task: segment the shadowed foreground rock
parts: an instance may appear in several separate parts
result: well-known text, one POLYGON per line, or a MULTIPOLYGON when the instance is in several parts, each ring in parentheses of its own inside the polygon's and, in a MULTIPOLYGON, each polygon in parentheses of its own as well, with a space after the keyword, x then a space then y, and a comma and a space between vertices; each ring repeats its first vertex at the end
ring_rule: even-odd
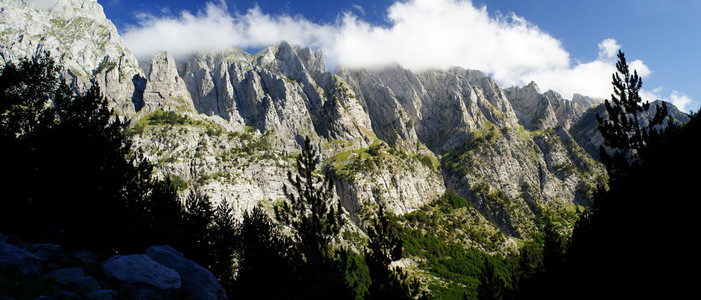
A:
POLYGON ((167 246, 152 246, 147 249, 145 253, 155 261, 165 266, 174 270, 180 275, 183 295, 186 299, 227 299, 226 293, 218 281, 212 273, 203 267, 191 260, 185 258, 182 254, 171 247, 167 246))
POLYGON ((67 256, 60 245, 44 243, 33 244, 27 243, 16 237, 10 237, 0 234, 0 299, 96 299, 100 300, 121 299, 202 299, 213 300, 228 299, 225 291, 212 273, 169 246, 150 246, 144 254, 116 255, 101 263, 102 259, 97 255, 84 250, 79 250, 67 256))
POLYGON ((120 294, 126 294, 132 298, 154 298, 160 295, 170 297, 174 297, 181 286, 181 280, 179 274, 173 270, 162 265, 156 262, 146 255, 142 254, 135 254, 124 256, 115 256, 103 263, 103 269, 108 278, 117 282, 120 286, 120 294))

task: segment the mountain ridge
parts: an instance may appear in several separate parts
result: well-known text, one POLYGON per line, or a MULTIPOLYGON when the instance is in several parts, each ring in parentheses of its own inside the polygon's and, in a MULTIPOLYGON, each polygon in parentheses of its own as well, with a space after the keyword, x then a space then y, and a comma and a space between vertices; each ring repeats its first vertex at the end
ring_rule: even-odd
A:
POLYGON ((583 139, 571 130, 596 100, 576 94, 570 101, 551 91, 541 93, 536 84, 505 89, 480 71, 457 68, 419 72, 393 66, 378 70, 338 68, 335 73, 327 72, 323 53, 281 42, 250 55, 239 49, 194 53, 182 62, 161 51, 149 62, 137 62, 95 0, 59 0, 61 9, 42 10, 19 0, 3 0, 0 27, 2 42, 0 55, 6 63, 47 48, 65 68, 77 91, 95 79, 119 115, 129 120, 131 140, 141 153, 155 164, 158 175, 180 181, 183 193, 192 188, 202 191, 215 201, 232 201, 236 216, 260 203, 269 210, 275 202, 283 200, 282 185, 305 136, 310 136, 336 183, 336 193, 356 224, 362 225, 370 208, 382 203, 395 213, 409 213, 438 198, 448 189, 465 198, 507 234, 520 239, 532 235, 536 218, 545 208, 563 212, 580 210, 588 204, 589 194, 606 172, 580 145, 583 139), (165 120, 164 112, 183 117, 179 123, 165 120), (17 14, 34 16, 24 21, 9 16, 17 14))

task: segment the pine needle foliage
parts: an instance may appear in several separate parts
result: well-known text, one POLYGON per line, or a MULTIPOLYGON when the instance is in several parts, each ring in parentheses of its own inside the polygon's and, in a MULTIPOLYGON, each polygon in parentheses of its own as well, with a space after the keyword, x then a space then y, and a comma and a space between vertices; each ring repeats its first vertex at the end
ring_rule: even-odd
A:
MULTIPOLYGON (((600 149, 602 159, 607 166, 611 174, 623 172, 631 165, 638 162, 638 152, 646 146, 651 139, 661 135, 660 127, 668 116, 666 102, 656 106, 655 114, 652 119, 644 118, 643 114, 650 110, 650 103, 642 100, 639 93, 642 87, 642 79, 634 69, 632 74, 623 52, 619 50, 618 56, 619 60, 616 65, 617 72, 612 75, 614 94, 611 95, 611 100, 605 100, 607 118, 597 115, 600 132, 604 138, 605 144, 613 150, 613 154, 609 154, 603 146, 600 149)), ((669 118, 668 125, 673 124, 669 118)))
POLYGON ((322 176, 315 173, 319 163, 317 151, 311 144, 310 138, 306 136, 303 150, 296 160, 296 166, 297 174, 293 175, 289 170, 287 175, 292 191, 288 185, 283 185, 283 192, 288 200, 275 208, 275 216, 280 223, 293 229, 294 239, 304 257, 311 273, 311 277, 318 279, 321 275, 321 268, 325 258, 329 252, 332 240, 338 235, 343 224, 341 202, 337 201, 335 207, 332 203, 333 195, 333 182, 328 174, 322 176))

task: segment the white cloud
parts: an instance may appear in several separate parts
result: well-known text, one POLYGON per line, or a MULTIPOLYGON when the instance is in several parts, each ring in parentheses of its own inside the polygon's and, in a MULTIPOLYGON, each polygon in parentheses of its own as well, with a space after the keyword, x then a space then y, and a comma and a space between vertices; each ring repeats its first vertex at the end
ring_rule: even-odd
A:
POLYGON ((230 15, 224 3, 217 4, 208 2, 204 10, 194 14, 183 10, 178 17, 156 17, 152 15, 142 14, 138 25, 127 27, 123 37, 126 43, 139 59, 148 59, 161 50, 167 50, 177 57, 182 57, 193 52, 203 50, 219 50, 231 47, 247 48, 268 46, 284 39, 291 43, 318 48, 323 47, 322 42, 330 39, 331 35, 330 27, 322 25, 315 24, 300 17, 283 16, 273 16, 262 13, 258 7, 252 8, 244 14, 230 15))
MULTIPOLYGON (((611 97, 611 75, 615 70, 616 53, 622 47, 613 39, 603 40, 599 45, 598 57, 594 61, 572 63, 561 42, 515 14, 490 16, 486 7, 476 7, 468 0, 410 0, 396 2, 387 9, 388 26, 374 26, 350 12, 346 12, 333 23, 325 24, 314 23, 300 16, 266 14, 256 7, 243 13, 230 14, 224 3, 207 3, 205 9, 195 14, 183 11, 178 17, 157 17, 150 15, 144 15, 138 25, 127 28, 123 36, 132 51, 141 59, 149 59, 156 51, 165 50, 181 57, 198 50, 224 49, 232 46, 242 48, 260 48, 285 40, 291 43, 323 50, 329 67, 333 68, 337 65, 372 68, 390 64, 398 64, 414 70, 421 70, 457 66, 485 71, 504 86, 521 85, 536 81, 542 90, 553 89, 568 98, 577 93, 602 98, 611 97)), ((652 72, 642 61, 637 60, 630 63, 643 78, 652 72)), ((679 101, 683 102, 685 98, 679 95, 679 101)))
POLYGON ((599 50, 599 60, 615 60, 617 54, 621 47, 615 39, 608 38, 604 40, 598 44, 599 50))
POLYGON ((668 99, 668 101, 675 105, 680 110, 683 112, 687 112, 690 108, 688 107, 692 104, 693 100, 689 97, 686 95, 682 93, 674 90, 668 99))
POLYGON ((698 104, 691 98, 685 94, 676 90, 671 92, 667 97, 662 94, 663 88, 659 87, 652 90, 642 90, 640 94, 641 98, 645 101, 650 101, 661 100, 666 101, 671 103, 675 106, 682 112, 688 112, 694 108, 694 107, 698 108, 698 104))
POLYGON ((512 15, 499 18, 490 18, 485 8, 474 8, 470 2, 446 0, 415 0, 407 2, 397 2, 388 9, 387 17, 391 25, 387 27, 372 26, 352 15, 344 16, 336 38, 333 44, 333 51, 339 64, 355 67, 370 67, 396 63, 415 70, 434 68, 448 68, 456 65, 488 72, 499 80, 513 81, 513 74, 524 74, 525 72, 543 70, 568 64, 569 54, 562 49, 559 41, 544 33, 518 16, 512 15))

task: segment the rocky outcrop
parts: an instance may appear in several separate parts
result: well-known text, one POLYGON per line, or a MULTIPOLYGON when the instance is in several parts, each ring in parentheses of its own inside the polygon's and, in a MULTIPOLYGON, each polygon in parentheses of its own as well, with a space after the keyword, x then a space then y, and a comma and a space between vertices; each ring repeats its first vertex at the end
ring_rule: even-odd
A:
MULTIPOLYGON (((180 74, 192 96, 192 102, 197 112, 208 116, 189 123, 160 126, 148 126, 138 135, 134 135, 134 145, 141 148, 145 156, 154 161, 164 162, 159 166, 163 176, 176 176, 206 192, 214 202, 227 201, 234 203, 236 216, 260 202, 283 200, 282 185, 287 182, 285 174, 293 167, 293 155, 300 150, 302 138, 307 135, 311 137, 315 147, 319 148, 322 159, 327 160, 340 153, 364 149, 377 140, 368 113, 353 89, 343 78, 326 71, 322 53, 300 48, 282 42, 253 55, 235 49, 218 53, 200 53, 189 57, 180 74), (227 120, 225 125, 214 120, 227 120)), ((402 195, 403 200, 387 200, 400 212, 410 211, 433 199, 444 190, 439 176, 435 171, 430 184, 425 184, 423 173, 412 173, 402 177, 412 180, 403 188, 398 186, 404 182, 394 180, 389 188, 402 193, 388 192, 394 196, 402 195), (422 188, 407 188, 418 185, 422 188)), ((387 186, 378 182, 370 183, 359 176, 358 182, 343 181, 342 186, 365 186, 356 190, 384 190, 387 186)), ((377 202, 382 201, 373 197, 369 199, 349 198, 369 194, 364 193, 343 193, 344 203, 359 203, 367 200, 377 202)), ((396 177, 393 170, 383 170, 386 178, 396 177)), ((160 81, 150 75, 145 97, 150 93, 151 80, 160 81)), ((405 170, 413 172, 415 168, 405 170)))
MULTIPOLYGON (((519 119, 520 124, 529 130, 538 130, 554 128, 558 126, 561 126, 567 129, 584 114, 588 106, 583 105, 578 102, 564 99, 557 93, 550 91, 541 93, 535 82, 533 82, 523 87, 512 87, 505 90, 506 94, 516 113, 519 119)), ((580 101, 586 101, 591 98, 585 98, 580 95, 577 99, 580 101)))
POLYGON ((143 105, 142 110, 144 114, 150 113, 157 110, 168 111, 175 111, 191 115, 195 112, 192 99, 184 81, 178 74, 175 59, 171 54, 162 51, 156 54, 151 61, 149 69, 148 81, 143 92, 143 105))
POLYGON ((448 71, 431 71, 415 73, 397 66, 377 71, 340 69, 339 73, 354 89, 368 112, 377 136, 395 148, 414 152, 423 148, 431 149, 431 156, 439 157, 444 186, 469 200, 502 229, 515 236, 526 236, 533 232, 534 226, 533 220, 541 208, 548 206, 557 210, 587 204, 587 193, 596 183, 596 177, 603 174, 601 166, 591 160, 564 129, 580 115, 580 106, 563 99, 553 92, 540 93, 536 85, 503 90, 490 78, 479 72, 456 68, 448 71))
POLYGON ((145 254, 117 255, 102 262, 101 267, 95 267, 99 259, 97 255, 84 250, 76 251, 68 260, 60 245, 46 243, 28 244, 15 237, 10 237, 0 234, 0 285, 6 287, 19 286, 6 291, 0 291, 0 298, 20 297, 19 300, 33 295, 38 299, 97 299, 101 300, 118 299, 203 299, 210 300, 229 299, 213 274, 203 267, 185 257, 170 246, 152 246, 147 249, 145 254), (21 287, 31 287, 35 291, 20 291, 21 287))
POLYGON ((370 128, 370 122, 348 86, 336 76, 326 71, 323 57, 319 51, 315 53, 308 49, 301 49, 283 42, 263 50, 256 54, 249 54, 237 49, 216 53, 200 53, 189 57, 182 75, 192 96, 197 111, 209 115, 217 115, 232 123, 254 127, 263 134, 274 133, 273 138, 286 149, 291 151, 300 149, 301 138, 308 135, 317 141, 321 138, 328 140, 357 140, 361 146, 373 141, 366 135, 370 128))
POLYGON ((373 130, 378 137, 394 147, 415 151, 423 144, 439 155, 448 152, 469 138, 469 131, 482 128, 482 124, 489 122, 504 126, 515 125, 516 119, 506 98, 493 80, 476 71, 455 68, 447 72, 437 71, 430 71, 417 74, 403 68, 397 66, 377 71, 363 70, 349 70, 339 67, 338 74, 348 82, 367 111, 372 122, 373 130))
POLYGON ((117 282, 121 286, 122 292, 128 295, 132 298, 154 298, 160 295, 174 297, 177 290, 181 289, 181 278, 177 272, 158 263, 145 254, 134 254, 123 256, 119 255, 111 258, 103 263, 103 269, 108 278, 117 282))
POLYGON ((213 274, 203 267, 188 259, 178 252, 169 246, 152 246, 147 249, 145 253, 155 261, 165 266, 174 270, 179 274, 182 281, 182 290, 186 299, 227 299, 226 293, 213 274))
POLYGON ((77 90, 84 90, 90 81, 94 80, 100 84, 103 92, 117 112, 124 116, 131 116, 136 112, 145 81, 137 60, 124 43, 118 33, 116 28, 106 17, 101 7, 96 0, 66 0, 48 1, 3 0, 0 4, 0 58, 3 62, 16 61, 24 57, 31 56, 40 51, 50 51, 55 60, 64 67, 66 76, 77 90))
POLYGON ((574 95, 573 93, 572 101, 576 103, 578 103, 582 105, 586 108, 590 108, 598 105, 602 103, 603 101, 602 99, 598 99, 576 93, 574 95))

